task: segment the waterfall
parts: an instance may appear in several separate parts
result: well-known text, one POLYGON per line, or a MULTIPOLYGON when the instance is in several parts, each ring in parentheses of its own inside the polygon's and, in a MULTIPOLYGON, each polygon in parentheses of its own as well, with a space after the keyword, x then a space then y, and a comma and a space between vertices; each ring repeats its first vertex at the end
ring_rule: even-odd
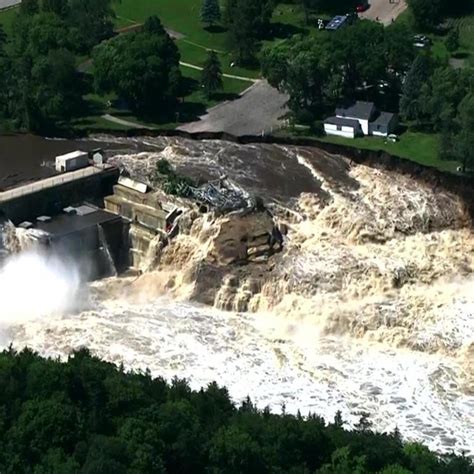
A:
POLYGON ((98 223, 98 229, 99 243, 100 241, 102 251, 108 264, 108 273, 107 271, 108 276, 117 276, 118 273, 116 267, 115 263, 113 259, 107 239, 102 225, 98 223))
POLYGON ((9 220, 2 219, 0 222, 0 260, 12 254, 17 254, 23 251, 35 248, 41 246, 47 246, 49 242, 50 236, 48 233, 38 229, 30 229, 18 228, 9 220))

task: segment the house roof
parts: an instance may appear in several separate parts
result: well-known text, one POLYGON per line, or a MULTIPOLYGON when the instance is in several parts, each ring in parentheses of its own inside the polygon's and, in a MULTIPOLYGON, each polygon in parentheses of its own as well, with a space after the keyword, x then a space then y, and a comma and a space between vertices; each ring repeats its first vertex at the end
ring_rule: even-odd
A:
POLYGON ((353 119, 349 119, 338 117, 333 116, 326 119, 325 119, 324 123, 326 123, 334 125, 350 127, 355 129, 360 127, 360 125, 358 121, 353 119))
POLYGON ((372 126, 388 126, 391 121, 395 115, 395 114, 387 112, 380 112, 380 113, 376 119, 372 122, 371 123, 372 126))
POLYGON ((336 108, 336 116, 341 117, 351 117, 360 119, 365 120, 370 120, 371 117, 375 110, 375 106, 374 103, 370 102, 357 101, 357 102, 350 106, 346 108, 336 108))

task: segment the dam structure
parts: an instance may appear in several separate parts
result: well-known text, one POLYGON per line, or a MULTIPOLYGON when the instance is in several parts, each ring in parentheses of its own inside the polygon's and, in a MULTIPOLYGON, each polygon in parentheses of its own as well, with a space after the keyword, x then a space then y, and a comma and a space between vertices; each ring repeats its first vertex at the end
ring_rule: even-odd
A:
POLYGON ((119 176, 118 168, 103 162, 95 162, 93 154, 74 152, 82 155, 82 161, 67 172, 64 168, 49 172, 52 176, 30 182, 20 182, 15 186, 0 192, 0 215, 9 225, 3 225, 3 233, 10 231, 10 237, 3 237, 3 252, 19 252, 32 246, 39 246, 43 250, 49 250, 68 259, 73 259, 79 267, 82 276, 86 281, 116 274, 128 266, 128 250, 124 236, 128 231, 128 222, 117 215, 103 210, 103 197, 110 193, 119 176))
POLYGON ((11 251, 19 252, 34 242, 74 260, 79 266, 81 275, 88 281, 120 273, 129 268, 140 270, 146 269, 150 247, 166 242, 168 231, 173 229, 172 223, 179 213, 175 206, 157 198, 145 184, 120 176, 119 167, 106 163, 105 155, 99 148, 91 152, 75 151, 56 157, 55 169, 46 170, 49 176, 31 181, 24 179, 17 180, 16 185, 0 191, 0 216, 18 228, 11 251))

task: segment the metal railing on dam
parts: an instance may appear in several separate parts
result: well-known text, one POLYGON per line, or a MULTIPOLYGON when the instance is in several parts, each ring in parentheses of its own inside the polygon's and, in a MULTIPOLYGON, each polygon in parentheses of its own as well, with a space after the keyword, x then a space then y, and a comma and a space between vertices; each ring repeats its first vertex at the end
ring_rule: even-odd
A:
POLYGON ((14 199, 56 187, 61 185, 92 176, 102 174, 103 172, 115 168, 111 165, 106 164, 91 166, 78 170, 65 173, 28 184, 17 187, 0 193, 0 203, 4 203, 14 199))

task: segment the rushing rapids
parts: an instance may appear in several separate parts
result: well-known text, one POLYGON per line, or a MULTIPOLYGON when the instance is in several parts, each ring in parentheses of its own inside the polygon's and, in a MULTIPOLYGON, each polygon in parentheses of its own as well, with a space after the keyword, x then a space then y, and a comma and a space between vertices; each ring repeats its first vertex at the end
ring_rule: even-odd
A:
POLYGON ((117 139, 113 145, 121 150, 111 160, 136 178, 147 182, 160 158, 166 158, 181 173, 202 181, 226 175, 242 187, 262 197, 271 213, 255 213, 246 217, 185 214, 181 234, 163 249, 158 240, 150 246, 142 278, 114 278, 93 284, 89 289, 89 307, 81 311, 64 304, 63 315, 56 307, 53 315, 9 328, 16 346, 28 344, 45 354, 60 355, 85 344, 100 356, 136 368, 150 367, 154 374, 187 376, 194 387, 215 380, 227 385, 236 400, 250 393, 259 405, 322 413, 330 418, 339 408, 351 423, 363 412, 370 412, 376 429, 387 430, 398 427, 406 438, 422 440, 436 450, 464 450, 474 455, 474 233, 465 205, 458 196, 403 175, 354 164, 346 159, 309 148, 262 145, 243 146, 219 141, 196 142, 167 138, 129 140, 117 139), (270 232, 274 224, 284 235, 284 249, 257 261, 243 262, 236 256, 249 241, 258 249, 258 236, 270 232))

